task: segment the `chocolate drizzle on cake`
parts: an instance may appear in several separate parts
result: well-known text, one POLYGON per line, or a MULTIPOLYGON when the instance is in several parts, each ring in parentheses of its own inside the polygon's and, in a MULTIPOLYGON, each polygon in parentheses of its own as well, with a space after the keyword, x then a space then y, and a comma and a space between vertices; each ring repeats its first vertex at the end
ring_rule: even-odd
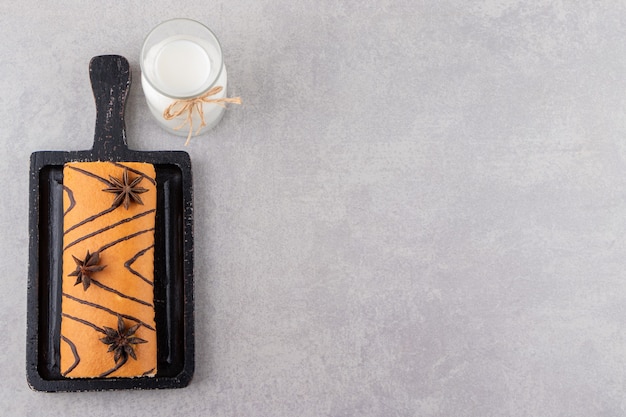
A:
POLYGON ((116 316, 120 316, 126 319, 134 321, 151 331, 155 331, 155 328, 149 324, 133 316, 119 313, 109 308, 99 304, 90 302, 73 296, 64 292, 62 296, 77 303, 91 307, 105 312, 116 316))
POLYGON ((64 216, 68 213, 75 207, 76 203, 72 190, 67 187, 68 186, 62 185, 63 189, 67 194, 69 202, 69 205, 64 212, 64 216))
MULTIPOLYGON (((91 327, 92 329, 101 333, 105 333, 103 329, 88 321, 77 317, 75 317, 65 313, 62 313, 62 317, 75 321, 87 326, 91 327)), ((69 371, 64 372, 68 374, 69 371)), ((62 335, 62 337, 66 337, 64 336, 62 335)))
POLYGON ((147 252, 151 249, 153 249, 154 245, 153 245, 141 250, 130 259, 124 263, 124 267, 134 275, 138 277, 149 285, 154 286, 153 282, 144 277, 143 275, 134 269, 130 266, 135 262, 147 252))
POLYGON ((113 224, 107 226, 88 234, 81 237, 68 244, 62 249, 65 250, 79 243, 92 237, 112 229, 119 226, 137 219, 155 212, 155 208, 147 211, 143 212, 131 217, 125 218, 113 224))
POLYGON ((61 336, 61 340, 68 344, 74 357, 74 361, 72 365, 64 372, 63 371, 62 376, 65 376, 75 368, 80 362, 80 357, 78 353, 75 345, 71 340, 66 337, 62 335, 61 336))

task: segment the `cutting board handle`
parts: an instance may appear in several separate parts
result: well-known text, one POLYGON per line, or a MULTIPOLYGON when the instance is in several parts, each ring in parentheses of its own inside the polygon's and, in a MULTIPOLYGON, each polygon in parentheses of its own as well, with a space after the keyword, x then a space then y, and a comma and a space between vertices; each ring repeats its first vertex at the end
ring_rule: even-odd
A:
POLYGON ((90 76, 96 107, 96 120, 93 150, 94 157, 103 160, 110 160, 124 153, 128 150, 124 121, 125 105, 131 82, 130 66, 126 58, 118 55, 101 55, 92 58, 89 65, 90 76))

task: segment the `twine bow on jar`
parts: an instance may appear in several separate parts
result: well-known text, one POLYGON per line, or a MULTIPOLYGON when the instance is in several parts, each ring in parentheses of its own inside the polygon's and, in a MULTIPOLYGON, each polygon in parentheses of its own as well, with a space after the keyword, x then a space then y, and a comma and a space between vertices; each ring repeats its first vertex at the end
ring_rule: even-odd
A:
POLYGON ((189 124, 189 133, 185 145, 186 147, 190 141, 193 131, 193 114, 195 110, 199 115, 201 122, 196 134, 197 135, 202 128, 206 126, 203 108, 203 103, 213 103, 225 108, 227 103, 241 104, 240 96, 231 98, 226 97, 220 98, 209 98, 221 92, 223 88, 220 85, 212 88, 203 95, 187 99, 180 99, 173 102, 163 111, 163 118, 166 120, 171 120, 186 113, 186 118, 182 124, 174 129, 177 130, 181 129, 185 124, 189 124))

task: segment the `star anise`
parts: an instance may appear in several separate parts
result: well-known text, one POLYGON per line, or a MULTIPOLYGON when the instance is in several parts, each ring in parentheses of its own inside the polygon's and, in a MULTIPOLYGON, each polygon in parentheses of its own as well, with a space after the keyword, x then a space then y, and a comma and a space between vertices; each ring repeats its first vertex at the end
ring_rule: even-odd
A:
POLYGON ((76 258, 73 254, 72 257, 76 264, 76 270, 70 273, 68 276, 76 276, 77 279, 74 285, 83 284, 83 289, 86 291, 89 287, 91 283, 91 275, 95 272, 102 271, 107 265, 99 265, 99 252, 90 253, 88 250, 84 259, 83 260, 76 258))
POLYGON ((125 209, 129 209, 131 201, 143 205, 143 203, 139 195, 148 191, 148 189, 138 187, 139 183, 144 179, 140 176, 131 181, 129 178, 128 168, 124 167, 122 179, 111 176, 109 176, 111 187, 102 190, 104 191, 117 194, 112 204, 112 207, 118 207, 123 203, 125 209))
POLYGON ((122 317, 118 315, 118 324, 117 329, 104 326, 103 329, 107 335, 99 340, 108 345, 109 345, 108 352, 114 352, 114 360, 117 365, 121 361, 126 362, 129 356, 136 360, 137 358, 134 350, 133 345, 138 344, 147 343, 147 341, 138 337, 133 336, 139 327, 139 323, 128 328, 125 327, 122 317))

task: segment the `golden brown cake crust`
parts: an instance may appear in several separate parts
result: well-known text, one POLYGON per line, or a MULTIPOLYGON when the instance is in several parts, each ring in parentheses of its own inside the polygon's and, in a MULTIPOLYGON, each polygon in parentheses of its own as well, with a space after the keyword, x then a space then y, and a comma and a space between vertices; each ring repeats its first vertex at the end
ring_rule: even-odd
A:
POLYGON ((87 377, 133 377, 156 374, 156 329, 154 313, 154 236, 156 205, 156 176, 154 166, 146 163, 76 162, 64 166, 64 218, 62 303, 60 365, 62 375, 70 378, 87 377))

